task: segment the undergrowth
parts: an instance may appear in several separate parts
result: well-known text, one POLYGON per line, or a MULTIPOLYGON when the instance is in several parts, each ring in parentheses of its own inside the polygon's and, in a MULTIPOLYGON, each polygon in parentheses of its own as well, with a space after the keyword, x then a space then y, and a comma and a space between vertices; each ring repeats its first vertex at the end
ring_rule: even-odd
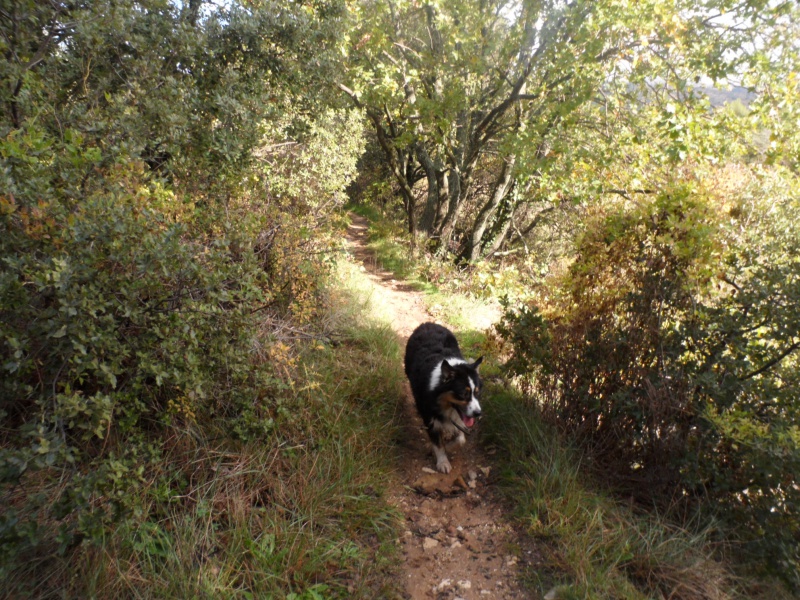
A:
MULTIPOLYGON (((532 593, 560 599, 611 598, 634 600, 649 598, 694 599, 789 598, 780 584, 736 575, 728 557, 730 546, 713 522, 644 510, 642 506, 616 498, 582 472, 580 455, 553 429, 542 421, 534 405, 502 380, 502 344, 487 327, 475 327, 475 315, 485 303, 474 297, 435 289, 426 296, 430 307, 455 329, 465 357, 487 356, 480 370, 487 384, 484 393, 483 444, 495 450, 491 457, 498 480, 498 486, 512 508, 512 518, 519 523, 537 558, 529 564, 524 576, 532 593)), ((372 236, 390 245, 379 226, 371 228, 372 236)))
MULTIPOLYGON (((324 598, 393 598, 397 515, 382 497, 393 455, 391 441, 397 403, 391 400, 402 396, 399 346, 392 330, 370 318, 368 300, 359 289, 358 271, 345 265, 327 290, 326 307, 316 332, 293 330, 285 340, 264 339, 265 359, 280 363, 284 386, 272 428, 261 437, 239 442, 214 421, 190 420, 171 426, 162 442, 161 458, 137 477, 131 514, 97 541, 86 541, 59 553, 36 555, 6 571, 2 597, 170 598, 285 598, 294 600, 324 598), (274 348, 288 348, 292 348, 276 356, 274 348)), ((274 337, 276 329, 272 323, 266 330, 274 337)))
POLYGON ((523 401, 517 392, 498 385, 490 385, 485 392, 488 400, 483 425, 489 443, 498 448, 496 456, 501 488, 513 505, 515 517, 523 523, 527 532, 539 542, 541 560, 528 574, 531 584, 545 592, 554 588, 558 598, 606 598, 633 599, 655 598, 700 599, 787 597, 779 586, 736 578, 725 561, 725 546, 715 540, 720 539, 713 523, 688 520, 681 525, 667 515, 659 515, 610 497, 581 473, 579 455, 537 417, 535 409, 523 401))

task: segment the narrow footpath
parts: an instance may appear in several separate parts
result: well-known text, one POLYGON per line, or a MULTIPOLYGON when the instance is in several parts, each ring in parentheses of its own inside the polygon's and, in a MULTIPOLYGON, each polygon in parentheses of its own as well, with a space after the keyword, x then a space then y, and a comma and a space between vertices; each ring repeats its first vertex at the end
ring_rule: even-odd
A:
MULTIPOLYGON (((404 432, 399 450, 400 458, 396 482, 389 493, 389 500, 406 516, 401 541, 403 556, 403 582, 406 597, 412 600, 522 599, 530 597, 518 583, 519 572, 526 557, 517 537, 504 515, 504 510, 493 488, 494 475, 489 458, 477 442, 481 434, 479 422, 463 447, 447 451, 453 468, 447 476, 434 471, 430 445, 421 420, 416 412, 410 389, 407 383, 404 405, 404 432)), ((426 311, 423 295, 376 266, 374 258, 366 247, 367 220, 351 214, 352 223, 348 231, 348 247, 354 259, 362 263, 374 285, 375 301, 387 308, 394 317, 392 326, 404 345, 412 331, 423 321, 437 321, 426 311)), ((491 410, 491 399, 484 401, 484 411, 491 410)), ((480 327, 492 325, 489 321, 480 327)))

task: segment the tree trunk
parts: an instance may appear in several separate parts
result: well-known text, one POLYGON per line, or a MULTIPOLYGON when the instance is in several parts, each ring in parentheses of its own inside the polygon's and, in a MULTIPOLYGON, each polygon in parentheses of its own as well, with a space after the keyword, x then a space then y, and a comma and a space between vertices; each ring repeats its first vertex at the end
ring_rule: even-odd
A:
POLYGON ((421 144, 417 144, 417 158, 425 171, 428 185, 427 197, 423 212, 418 224, 418 230, 428 236, 433 232, 434 222, 440 202, 440 196, 438 170, 425 149, 421 144))
POLYGON ((487 258, 491 256, 500 249, 502 245, 507 238, 512 224, 514 208, 512 208, 512 212, 502 224, 499 230, 492 240, 493 241, 484 248, 484 254, 487 258))
POLYGON ((413 164, 413 155, 409 152, 398 152, 401 156, 401 163, 402 167, 401 171, 404 175, 401 189, 403 194, 404 206, 407 215, 408 231, 411 236, 412 244, 415 240, 416 228, 416 197, 413 192, 414 179, 413 174, 414 169, 413 164))
POLYGON ((413 233, 415 228, 414 221, 415 198, 412 190, 413 180, 409 182, 409 157, 404 150, 395 149, 394 145, 383 126, 381 121, 382 116, 371 111, 366 112, 374 124, 379 144, 385 155, 389 164, 390 170, 400 187, 404 207, 407 213, 409 233, 413 233))
POLYGON ((459 214, 459 209, 466 195, 467 183, 461 173, 455 169, 451 169, 449 176, 449 191, 447 209, 442 225, 440 236, 440 241, 439 254, 443 254, 450 250, 450 245, 459 214))
POLYGON ((490 220, 494 215, 503 200, 509 192, 513 185, 513 172, 516 159, 516 155, 511 155, 504 162, 490 198, 479 212, 476 218, 464 252, 462 256, 468 261, 472 262, 479 259, 483 250, 482 239, 490 220))
POLYGON ((433 236, 440 236, 445 221, 448 204, 446 202, 449 198, 449 173, 443 170, 437 172, 438 201, 433 229, 433 236))

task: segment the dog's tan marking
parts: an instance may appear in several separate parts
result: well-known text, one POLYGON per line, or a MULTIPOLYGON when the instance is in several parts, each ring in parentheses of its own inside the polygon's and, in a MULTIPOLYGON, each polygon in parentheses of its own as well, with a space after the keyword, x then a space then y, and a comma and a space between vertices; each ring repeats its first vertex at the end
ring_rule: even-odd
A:
POLYGON ((451 392, 446 392, 439 395, 438 400, 440 409, 444 413, 446 409, 447 409, 453 406, 466 406, 469 402, 460 400, 451 392))

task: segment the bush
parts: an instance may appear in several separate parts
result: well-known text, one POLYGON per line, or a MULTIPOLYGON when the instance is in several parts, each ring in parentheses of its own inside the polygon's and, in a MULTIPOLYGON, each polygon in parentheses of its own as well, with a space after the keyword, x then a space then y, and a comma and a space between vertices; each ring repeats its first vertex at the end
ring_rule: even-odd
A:
POLYGON ((189 228, 168 218, 181 208, 175 197, 156 184, 147 184, 140 167, 118 165, 125 174, 114 193, 91 195, 70 211, 61 202, 42 200, 33 207, 17 205, 12 198, 3 199, 0 231, 3 266, 0 281, 0 353, 4 373, 0 387, 4 430, 0 466, 0 479, 12 505, 3 515, 3 549, 12 554, 21 552, 22 531, 35 546, 37 522, 54 518, 61 523, 63 545, 75 536, 94 535, 99 522, 118 519, 126 512, 127 489, 137 482, 137 469, 159 454, 147 444, 148 432, 157 432, 162 426, 211 418, 227 420, 239 431, 245 414, 252 426, 269 423, 269 404, 256 404, 260 388, 269 383, 267 371, 253 371, 250 351, 257 326, 252 309, 268 300, 264 275, 253 252, 233 251, 246 247, 246 228, 207 240, 189 235, 189 228), (53 514, 35 516, 23 490, 35 480, 69 475, 71 483, 52 488, 41 498, 54 505, 53 514))
POLYGON ((272 431, 286 395, 269 358, 271 326, 277 319, 310 322, 315 316, 332 236, 327 233, 361 147, 359 114, 326 109, 323 92, 306 84, 331 75, 342 13, 340 4, 299 7, 276 3, 238 4, 200 10, 201 3, 172 3, 159 0, 71 3, 21 1, 3 14, 4 48, 12 58, 0 67, 0 411, 0 496, 6 506, 0 517, 0 580, 21 579, 19 568, 65 556, 83 540, 97 544, 148 507, 136 490, 152 488, 156 512, 172 501, 186 478, 179 468, 159 468, 178 438, 215 436, 232 445, 272 431), (295 148, 294 155, 279 155, 270 148, 295 148))
POLYGON ((510 371, 525 378, 530 390, 539 396, 544 414, 580 443, 604 477, 643 499, 699 501, 715 509, 731 524, 731 531, 744 540, 743 555, 781 573, 792 585, 800 585, 798 542, 800 527, 800 416, 798 412, 797 333, 800 329, 798 240, 796 188, 761 189, 746 202, 728 202, 728 213, 712 210, 708 197, 678 189, 629 210, 617 209, 590 222, 578 243, 576 260, 563 277, 542 293, 542 301, 507 314, 500 331, 511 343, 510 371))

